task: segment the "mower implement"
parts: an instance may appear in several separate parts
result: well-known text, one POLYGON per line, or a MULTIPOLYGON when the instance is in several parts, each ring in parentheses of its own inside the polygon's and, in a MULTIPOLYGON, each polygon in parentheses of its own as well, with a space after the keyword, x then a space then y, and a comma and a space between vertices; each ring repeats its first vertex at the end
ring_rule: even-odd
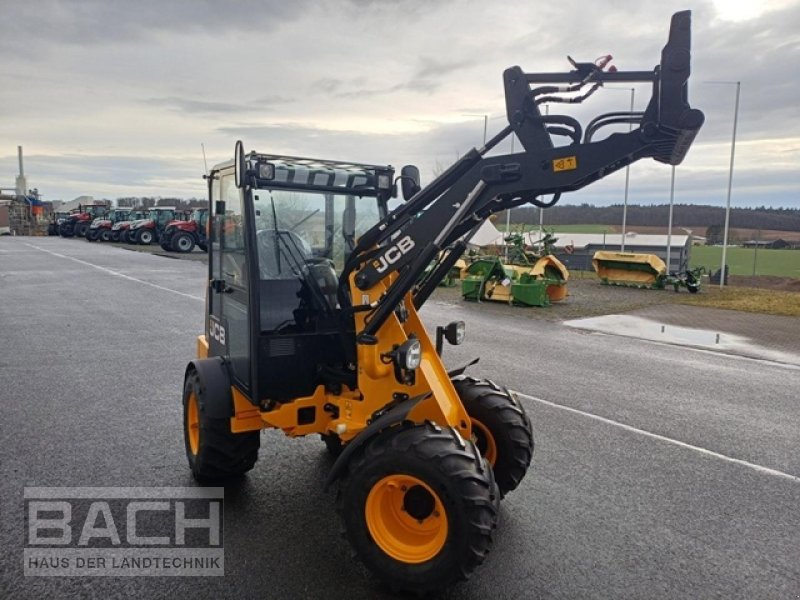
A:
MULTIPOLYGON (((472 149, 426 187, 420 189, 418 168, 405 166, 399 178, 406 203, 388 211, 397 183, 393 167, 249 152, 237 141, 233 160, 215 166, 208 175, 210 233, 205 332, 198 339, 198 356, 186 369, 183 391, 185 448, 192 473, 200 481, 216 482, 239 476, 252 469, 258 457, 260 429, 275 428, 290 436, 320 435, 336 457, 327 483, 338 485, 337 507, 356 555, 393 589, 425 594, 467 577, 485 558, 496 530, 499 500, 520 485, 533 456, 532 425, 514 394, 492 382, 448 373, 440 357, 441 345, 432 342, 418 312, 440 281, 464 254, 469 238, 490 215, 526 203, 544 207, 554 204, 563 193, 581 188, 643 157, 680 164, 702 123, 702 113, 688 107, 690 14, 676 13, 661 64, 649 72, 606 71, 608 61, 575 64, 574 72, 529 74, 514 66, 505 73, 508 126, 479 149, 472 149), (637 126, 599 141, 592 140, 598 129, 617 117, 601 115, 586 131, 571 117, 540 114, 541 102, 581 101, 606 82, 652 82, 653 96, 645 113, 626 116, 637 126), (512 133, 522 142, 523 151, 515 154, 488 154, 512 133), (551 138, 566 135, 571 144, 556 147, 551 138), (563 96, 587 88, 582 97, 563 96)), ((464 341, 464 322, 453 322, 437 330, 452 345, 464 341)))
POLYGON ((594 256, 592 262, 595 271, 603 284, 609 285, 640 288, 661 289, 665 287, 667 269, 665 263, 657 255, 603 251, 597 251, 594 256))
POLYGON ((569 277, 569 273, 565 266, 554 256, 548 255, 538 259, 533 265, 520 265, 504 264, 499 257, 481 257, 474 260, 466 270, 466 276, 461 280, 462 295, 466 300, 481 301, 494 301, 525 306, 548 306, 555 301, 563 300, 567 294, 566 283, 569 277))

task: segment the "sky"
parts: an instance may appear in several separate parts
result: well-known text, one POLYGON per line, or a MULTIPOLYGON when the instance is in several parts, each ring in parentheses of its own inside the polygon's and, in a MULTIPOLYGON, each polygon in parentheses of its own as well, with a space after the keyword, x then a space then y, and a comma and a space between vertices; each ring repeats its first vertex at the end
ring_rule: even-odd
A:
MULTIPOLYGON (((17 170, 17 145, 23 145, 28 186, 38 188, 45 200, 70 200, 81 195, 112 199, 124 196, 204 197, 202 143, 209 166, 232 158, 235 140, 242 139, 246 150, 394 165, 418 164, 424 183, 482 140, 485 114, 490 135, 506 125, 502 72, 517 64, 527 72, 568 71, 567 54, 585 62, 609 53, 620 70, 651 70, 658 62, 673 11, 693 10, 692 73, 689 83, 689 103, 705 112, 706 122, 683 164, 676 169, 675 202, 725 205, 729 172, 736 86, 711 81, 741 82, 732 197, 732 206, 800 207, 800 27, 800 0, 707 0, 694 2, 605 0, 513 1, 431 0, 241 0, 33 1, 0 0, 5 25, 0 40, 0 189, 13 188, 17 170)), ((635 163, 630 170, 629 203, 645 204, 669 202, 670 167, 648 159, 635 163)), ((569 113, 585 123, 599 113, 630 108, 631 87, 609 86, 569 113)), ((620 171, 583 190, 563 196, 562 203, 621 204, 626 176, 620 171)), ((634 86, 635 109, 643 110, 650 98, 650 87, 634 86)))

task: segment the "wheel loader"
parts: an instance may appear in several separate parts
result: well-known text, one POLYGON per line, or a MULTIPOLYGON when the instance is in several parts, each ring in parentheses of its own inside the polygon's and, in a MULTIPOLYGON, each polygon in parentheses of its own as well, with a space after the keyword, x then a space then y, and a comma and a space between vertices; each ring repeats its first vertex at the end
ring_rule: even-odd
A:
POLYGON ((647 71, 616 71, 607 56, 595 62, 571 62, 573 69, 562 73, 527 73, 515 66, 503 73, 508 125, 481 147, 470 150, 424 188, 419 188, 419 170, 406 165, 397 177, 391 166, 304 158, 246 151, 238 141, 231 161, 215 166, 207 176, 210 202, 210 230, 205 332, 197 338, 197 358, 186 367, 183 394, 184 445, 193 476, 202 483, 219 483, 252 470, 259 455, 261 429, 278 428, 291 437, 319 435, 335 458, 324 486, 338 486, 336 503, 349 543, 366 566, 392 589, 426 594, 465 578, 487 557, 497 527, 500 500, 519 486, 531 462, 534 445, 531 421, 515 395, 499 383, 465 376, 465 367, 447 370, 440 356, 444 339, 455 345, 464 340, 464 322, 440 324, 433 344, 419 314, 422 306, 464 252, 471 235, 494 213, 529 203, 547 209, 564 193, 578 190, 644 157, 675 166, 683 160, 702 124, 703 113, 688 106, 687 85, 690 69, 690 12, 675 13, 659 66, 647 71), (643 113, 607 113, 592 120, 585 129, 575 118, 551 113, 557 102, 583 102, 606 83, 652 83, 652 97, 643 113), (491 153, 509 135, 516 135, 523 149, 513 154, 491 153), (398 181, 406 201, 389 211, 398 181), (600 128, 621 124, 624 129, 597 140, 600 128), (552 107, 548 116, 539 109, 546 101, 552 107), (433 260, 437 265, 422 277, 433 260))

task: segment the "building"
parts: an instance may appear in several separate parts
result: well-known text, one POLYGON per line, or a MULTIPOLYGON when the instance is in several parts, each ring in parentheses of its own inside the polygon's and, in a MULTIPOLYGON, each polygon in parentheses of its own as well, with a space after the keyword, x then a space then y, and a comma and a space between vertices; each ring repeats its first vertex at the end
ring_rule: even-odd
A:
POLYGON ((789 248, 793 245, 780 238, 775 240, 749 240, 742 243, 745 248, 776 249, 782 249, 789 248))

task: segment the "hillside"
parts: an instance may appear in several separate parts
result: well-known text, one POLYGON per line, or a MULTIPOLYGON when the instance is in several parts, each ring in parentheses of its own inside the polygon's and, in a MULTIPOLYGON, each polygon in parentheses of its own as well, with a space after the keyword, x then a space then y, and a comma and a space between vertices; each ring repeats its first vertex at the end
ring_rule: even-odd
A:
MULTIPOLYGON (((755 231, 761 229, 788 232, 800 232, 800 209, 775 209, 763 207, 759 208, 731 208, 730 227, 755 231)), ((588 224, 619 226, 622 220, 623 205, 603 206, 583 205, 558 205, 545 211, 545 222, 548 226, 588 224)), ((692 229, 696 235, 704 235, 706 227, 723 225, 725 216, 724 208, 715 206, 678 204, 674 206, 673 217, 673 227, 692 229)), ((666 227, 668 221, 669 205, 642 206, 638 205, 628 205, 627 222, 629 230, 644 227, 666 227)), ((522 207, 511 210, 511 223, 539 223, 539 209, 534 207, 522 207)))

